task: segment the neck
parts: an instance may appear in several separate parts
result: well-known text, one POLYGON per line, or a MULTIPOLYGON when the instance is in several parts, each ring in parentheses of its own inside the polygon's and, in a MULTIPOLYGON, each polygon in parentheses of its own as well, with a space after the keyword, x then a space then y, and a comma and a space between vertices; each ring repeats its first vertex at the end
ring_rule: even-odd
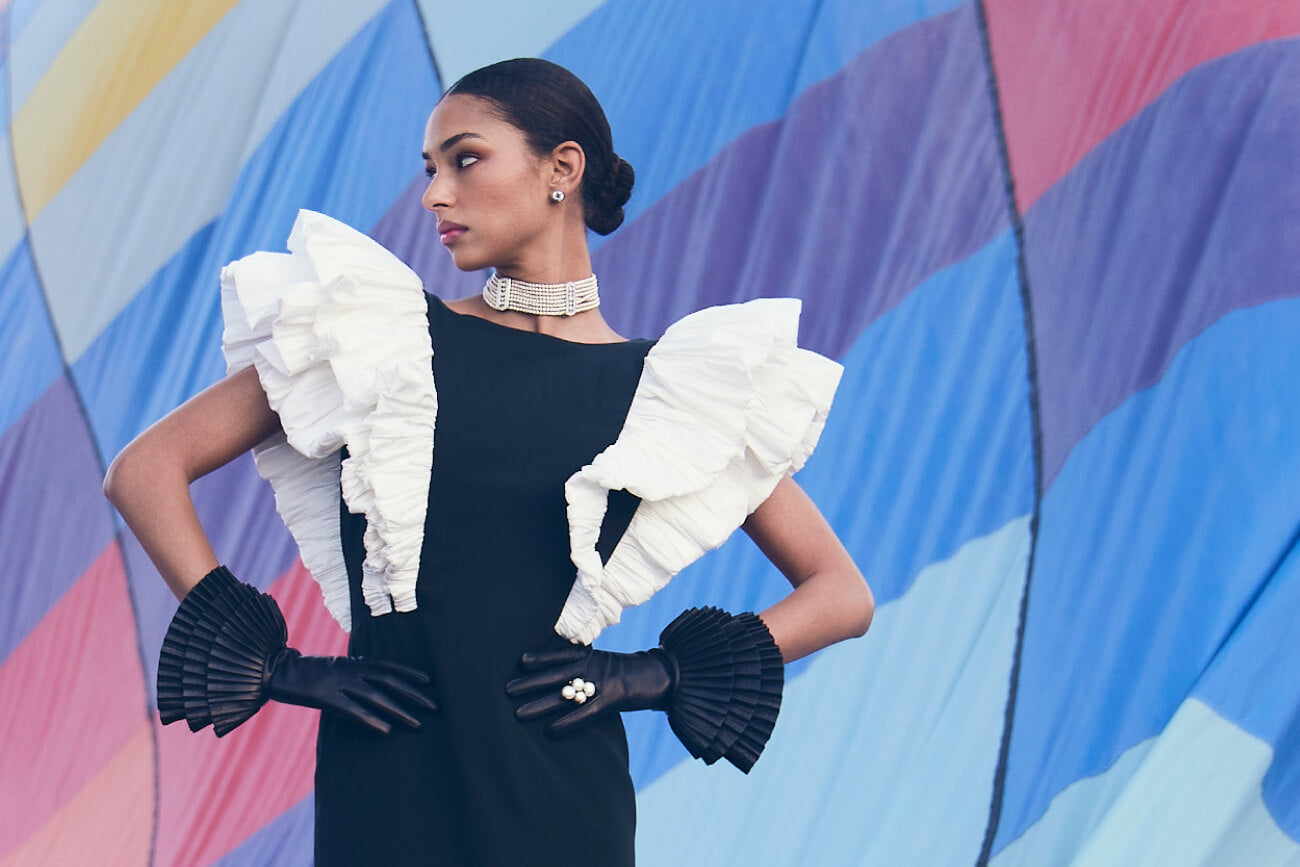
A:
POLYGON ((567 220, 556 225, 553 231, 541 235, 509 261, 498 262, 494 268, 500 276, 541 284, 563 283, 587 278, 593 273, 585 227, 580 221, 567 220))

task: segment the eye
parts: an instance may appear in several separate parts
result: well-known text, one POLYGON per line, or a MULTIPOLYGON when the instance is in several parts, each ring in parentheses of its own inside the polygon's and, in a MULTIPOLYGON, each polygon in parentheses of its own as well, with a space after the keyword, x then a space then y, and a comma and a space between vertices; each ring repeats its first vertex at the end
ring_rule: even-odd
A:
POLYGON ((432 167, 426 166, 424 171, 427 177, 431 179, 435 176, 437 170, 432 167))
POLYGON ((458 167, 462 169, 466 168, 479 160, 479 157, 471 153, 461 153, 456 158, 456 163, 458 167))

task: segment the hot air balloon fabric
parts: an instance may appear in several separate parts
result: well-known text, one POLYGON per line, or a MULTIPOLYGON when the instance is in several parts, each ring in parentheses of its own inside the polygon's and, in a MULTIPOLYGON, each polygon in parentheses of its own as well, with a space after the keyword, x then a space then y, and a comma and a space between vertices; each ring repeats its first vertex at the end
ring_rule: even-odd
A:
MULTIPOLYGON (((437 0, 11 0, 0 8, 0 364, 0 864, 311 864, 316 711, 273 704, 225 739, 159 724, 152 694, 159 647, 176 602, 100 491, 108 461, 143 428, 223 375, 218 270, 254 249, 280 250, 299 207, 322 211, 366 232, 402 257, 445 299, 477 292, 486 274, 456 272, 420 206, 422 126, 442 90, 469 69, 512 56, 541 55, 571 68, 593 88, 638 179, 624 228, 592 244, 611 325, 626 335, 655 336, 678 317, 704 306, 775 295, 804 299, 800 342, 843 363, 845 375, 818 451, 799 476, 868 576, 878 604, 871 632, 790 666, 781 721, 751 776, 693 762, 657 713, 627 718, 639 810, 638 858, 645 865, 927 865, 1300 864, 1300 409, 1300 5, 1290 0, 782 0, 441 1, 437 0)), ((247 455, 193 485, 197 506, 221 559, 281 602, 295 646, 333 654, 346 649, 247 455)), ((788 585, 741 533, 601 636, 611 650, 646 647, 678 610, 697 603, 760 611, 788 585)))

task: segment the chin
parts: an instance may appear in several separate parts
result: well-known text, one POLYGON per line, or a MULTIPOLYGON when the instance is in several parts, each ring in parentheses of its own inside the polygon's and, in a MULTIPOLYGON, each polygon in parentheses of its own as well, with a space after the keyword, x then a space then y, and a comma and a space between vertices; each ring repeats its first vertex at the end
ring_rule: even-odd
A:
POLYGON ((476 255, 469 251, 451 249, 447 250, 454 264, 459 270, 467 272, 482 270, 491 267, 490 262, 481 255, 476 255))

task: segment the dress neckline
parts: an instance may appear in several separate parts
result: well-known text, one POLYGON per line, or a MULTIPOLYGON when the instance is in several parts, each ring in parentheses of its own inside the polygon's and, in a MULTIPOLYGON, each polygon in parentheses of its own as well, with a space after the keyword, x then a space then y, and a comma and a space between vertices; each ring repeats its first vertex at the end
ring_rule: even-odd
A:
POLYGON ((489 329, 499 332, 509 332, 528 336, 524 339, 537 338, 569 346, 586 347, 600 347, 634 345, 652 343, 656 342, 646 338, 634 338, 620 341, 604 342, 588 342, 569 340, 549 334, 507 326, 473 314, 461 313, 451 309, 440 297, 428 292, 430 298, 439 305, 446 314, 462 320, 471 320, 481 323, 489 329))

